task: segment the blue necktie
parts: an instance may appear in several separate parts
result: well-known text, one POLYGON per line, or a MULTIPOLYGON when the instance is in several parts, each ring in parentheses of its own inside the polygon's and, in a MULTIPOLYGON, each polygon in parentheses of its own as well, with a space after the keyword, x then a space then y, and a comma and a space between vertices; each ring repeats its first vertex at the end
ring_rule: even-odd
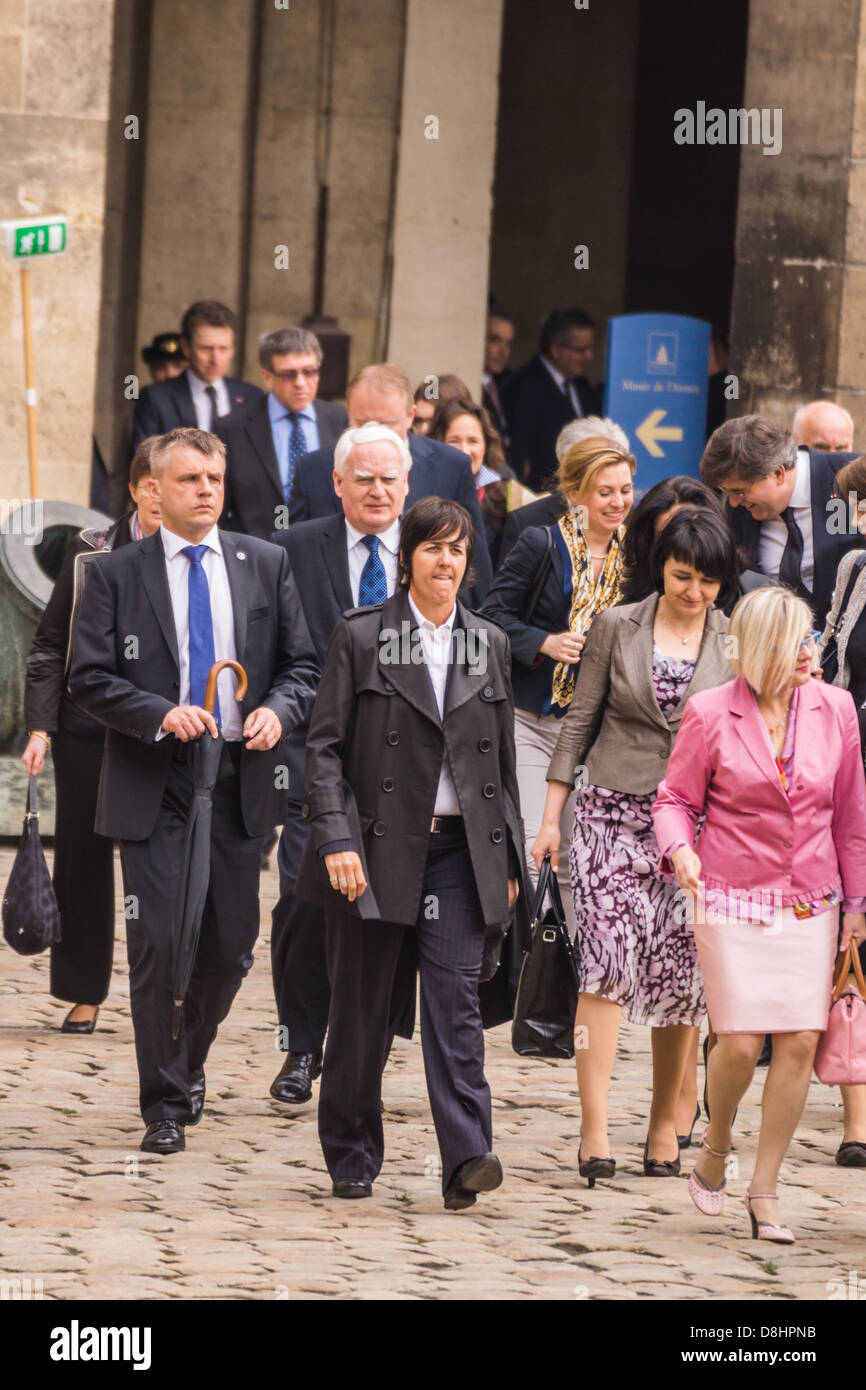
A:
POLYGON ((367 535, 362 538, 362 542, 368 549, 370 553, 360 576, 358 607, 364 607, 384 603, 387 598, 387 580, 384 565, 378 553, 379 537, 367 535))
MULTIPOLYGON (((208 546, 201 544, 184 547, 182 552, 190 561, 188 583, 189 605, 189 633, 190 703, 203 708, 208 673, 215 662, 215 651, 213 623, 208 582, 202 562, 208 546)), ((219 728, 220 724, 219 700, 217 696, 214 707, 214 716, 219 728)))
POLYGON ((294 412, 288 412, 287 417, 290 422, 290 436, 289 441, 287 478, 285 486, 285 499, 288 501, 297 464, 301 457, 307 452, 306 443, 299 414, 294 412))

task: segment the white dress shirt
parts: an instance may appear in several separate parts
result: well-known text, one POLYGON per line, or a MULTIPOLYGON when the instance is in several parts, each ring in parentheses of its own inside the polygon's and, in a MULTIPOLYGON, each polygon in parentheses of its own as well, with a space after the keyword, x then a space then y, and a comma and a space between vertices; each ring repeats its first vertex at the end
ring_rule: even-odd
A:
POLYGON ((228 388, 223 378, 210 383, 204 381, 197 376, 192 369, 187 368, 187 379, 191 391, 198 428, 206 431, 210 429, 212 410, 211 399, 206 393, 209 386, 213 386, 216 392, 218 417, 222 417, 230 413, 231 405, 228 388))
MULTIPOLYGON (((189 624, 189 576, 191 560, 181 552, 192 543, 169 531, 164 526, 160 529, 178 646, 180 669, 180 691, 178 703, 182 705, 190 702, 189 624)), ((209 548, 201 561, 208 583, 213 626, 215 660, 237 660, 232 599, 218 530, 215 525, 201 542, 209 548)), ((228 741, 239 741, 242 736, 243 721, 240 704, 234 699, 236 680, 234 673, 225 670, 218 679, 218 693, 223 737, 228 741)))
MULTIPOLYGON (((564 397, 566 393, 566 379, 556 368, 548 358, 542 354, 541 360, 564 397)), ((567 397, 578 418, 582 418, 584 413, 581 406, 578 394, 572 382, 567 382, 567 397)))
MULTIPOLYGON (((799 448, 797 452, 796 477, 789 505, 803 538, 803 553, 800 570, 804 585, 812 593, 814 589, 814 542, 812 526, 810 457, 807 449, 799 448)), ((778 579, 783 555, 789 534, 782 516, 761 522, 759 546, 759 562, 761 570, 770 577, 778 579)))
MULTIPOLYGON (((451 662, 451 640, 456 611, 456 604, 443 624, 437 627, 420 613, 410 594, 408 598, 410 609, 417 623, 427 671, 431 681, 440 717, 444 722, 444 710, 446 686, 451 662)), ((447 750, 443 757, 434 808, 434 816, 457 816, 462 814, 457 791, 451 773, 447 750)))
MULTIPOLYGON (((345 523, 348 552, 349 581, 353 604, 356 608, 359 604, 359 592, 361 576, 371 552, 363 542, 363 538, 367 533, 357 530, 347 519, 345 523)), ((385 531, 378 535, 379 542, 378 553, 385 569, 388 598, 394 594, 397 584, 400 523, 398 519, 385 531)))

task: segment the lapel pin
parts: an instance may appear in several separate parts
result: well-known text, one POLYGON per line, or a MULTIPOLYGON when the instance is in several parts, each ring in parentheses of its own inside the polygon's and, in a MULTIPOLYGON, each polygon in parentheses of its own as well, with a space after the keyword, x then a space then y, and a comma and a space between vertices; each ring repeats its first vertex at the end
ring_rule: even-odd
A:
POLYGON ((246 552, 238 551, 237 556, 238 560, 246 560, 246 552))

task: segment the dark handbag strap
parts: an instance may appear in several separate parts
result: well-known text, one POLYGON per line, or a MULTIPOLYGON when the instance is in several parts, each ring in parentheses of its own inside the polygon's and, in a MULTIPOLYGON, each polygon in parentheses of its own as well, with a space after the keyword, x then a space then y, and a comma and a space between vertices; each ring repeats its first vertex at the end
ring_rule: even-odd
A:
POLYGON ((539 874, 533 904, 531 919, 531 927, 533 931, 542 918, 545 899, 549 896, 559 929, 567 934, 565 923, 565 917, 558 880, 552 869, 550 855, 545 855, 539 874))
POLYGON ((547 546, 545 555, 539 567, 538 572, 523 613, 522 621, 528 624, 531 620, 538 603, 552 564, 554 544, 553 528, 549 526, 544 528, 547 536, 547 546))
MULTIPOLYGON (((829 638, 825 650, 825 656, 829 654, 830 643, 835 642, 855 584, 866 561, 866 552, 858 557, 854 565, 843 595, 842 601, 834 623, 831 629, 829 638)), ((824 663, 822 659, 822 667, 824 663)))
POLYGON ((27 795, 25 820, 38 819, 38 778, 32 774, 29 778, 27 795))

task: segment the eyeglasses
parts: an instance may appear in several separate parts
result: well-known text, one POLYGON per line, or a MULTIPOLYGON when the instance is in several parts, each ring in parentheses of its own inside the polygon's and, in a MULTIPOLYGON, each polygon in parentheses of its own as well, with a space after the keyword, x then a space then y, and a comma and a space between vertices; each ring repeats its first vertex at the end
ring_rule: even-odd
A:
POLYGON ((308 367, 301 369, 291 369, 279 371, 272 371, 271 374, 281 380, 289 382, 295 382, 302 378, 309 381, 320 375, 320 367, 308 367))
POLYGON ((799 645, 798 652, 809 646, 817 643, 821 636, 821 632, 818 630, 812 630, 802 639, 799 645))

